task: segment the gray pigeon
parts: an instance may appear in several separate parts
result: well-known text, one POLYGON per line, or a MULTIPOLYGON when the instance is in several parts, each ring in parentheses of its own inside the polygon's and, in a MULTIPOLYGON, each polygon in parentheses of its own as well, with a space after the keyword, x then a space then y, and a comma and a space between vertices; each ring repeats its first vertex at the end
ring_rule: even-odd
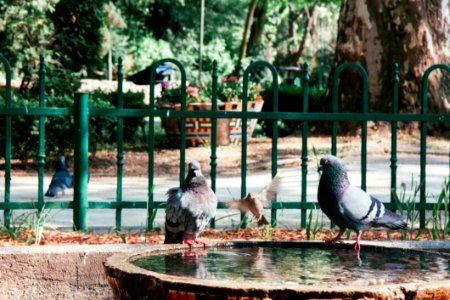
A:
POLYGON ((362 230, 371 227, 376 227, 380 226, 392 229, 405 229, 408 224, 404 221, 401 216, 386 209, 381 201, 370 195, 361 189, 357 187, 352 186, 348 180, 347 171, 342 162, 336 156, 326 156, 321 159, 319 168, 322 172, 318 188, 318 201, 320 206, 323 211, 340 229, 338 235, 334 238, 325 241, 329 243, 334 243, 339 241, 346 228, 353 229, 357 234, 356 241, 354 245, 355 250, 359 253, 360 247, 360 239, 362 230))
POLYGON ((197 241, 197 238, 215 215, 217 204, 216 196, 208 185, 206 180, 201 172, 200 165, 196 160, 189 163, 188 174, 181 187, 172 188, 168 190, 167 195, 168 197, 166 209, 165 234, 165 244, 182 243, 190 245, 203 242, 197 241))
POLYGON ((57 196, 60 191, 63 195, 66 188, 73 188, 73 176, 69 171, 65 163, 65 157, 61 155, 58 158, 56 162, 56 168, 55 173, 52 178, 51 182, 45 196, 52 197, 57 196))

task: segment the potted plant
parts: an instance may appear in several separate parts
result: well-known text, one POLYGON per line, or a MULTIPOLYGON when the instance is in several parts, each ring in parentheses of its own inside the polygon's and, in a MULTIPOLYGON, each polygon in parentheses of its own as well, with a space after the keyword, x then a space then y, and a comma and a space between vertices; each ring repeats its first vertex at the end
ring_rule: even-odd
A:
MULTIPOLYGON (((222 77, 218 85, 218 110, 231 110, 242 111, 242 84, 236 76, 229 77, 222 77)), ((186 118, 186 140, 188 146, 194 146, 209 142, 211 133, 211 122, 210 118, 186 118)), ((188 84, 186 88, 186 94, 187 110, 212 110, 212 105, 211 101, 212 95, 211 87, 203 84, 188 84)), ((230 143, 239 143, 242 139, 242 120, 238 118, 233 118, 229 119, 217 119, 217 143, 220 145, 226 145, 230 143)), ((163 82, 161 97, 158 98, 156 104, 158 108, 181 110, 180 97, 180 86, 169 82, 163 82)), ((247 111, 261 111, 264 102, 261 95, 262 89, 260 84, 249 83, 247 111)), ((162 118, 162 124, 171 143, 179 143, 180 139, 180 118, 162 118)), ((248 121, 247 133, 250 138, 256 125, 258 119, 252 119, 248 121)))

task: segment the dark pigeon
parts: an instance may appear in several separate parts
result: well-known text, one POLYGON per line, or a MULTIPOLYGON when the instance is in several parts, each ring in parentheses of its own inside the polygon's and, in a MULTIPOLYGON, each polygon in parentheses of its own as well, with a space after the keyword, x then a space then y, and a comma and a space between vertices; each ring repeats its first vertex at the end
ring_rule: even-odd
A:
POLYGON ((246 198, 232 200, 226 203, 228 207, 237 208, 243 211, 250 211, 255 217, 257 221, 257 226, 270 225, 264 214, 264 208, 267 208, 271 206, 272 201, 276 198, 281 178, 276 175, 269 184, 265 186, 262 190, 257 193, 249 193, 246 198))
POLYGON ((165 236, 164 244, 183 243, 190 245, 197 243, 202 243, 196 239, 215 215, 217 204, 216 196, 209 186, 204 176, 202 175, 200 165, 196 160, 189 163, 188 174, 181 187, 171 188, 167 193, 168 198, 166 207, 165 236))
POLYGON ((348 180, 347 171, 342 162, 336 156, 325 156, 320 161, 320 165, 319 169, 322 173, 319 183, 318 192, 318 201, 321 208, 326 215, 339 227, 340 231, 336 237, 325 241, 331 244, 340 241, 342 235, 348 227, 357 233, 356 241, 354 245, 356 251, 359 253, 360 247, 360 239, 362 230, 371 227, 384 227, 392 229, 405 229, 407 224, 400 215, 386 209, 381 201, 357 187, 352 186, 348 180))
POLYGON ((60 193, 64 194, 65 189, 69 188, 73 188, 73 176, 69 171, 65 163, 65 156, 59 156, 56 162, 56 169, 55 173, 52 178, 51 182, 45 196, 50 197, 56 197, 60 193))

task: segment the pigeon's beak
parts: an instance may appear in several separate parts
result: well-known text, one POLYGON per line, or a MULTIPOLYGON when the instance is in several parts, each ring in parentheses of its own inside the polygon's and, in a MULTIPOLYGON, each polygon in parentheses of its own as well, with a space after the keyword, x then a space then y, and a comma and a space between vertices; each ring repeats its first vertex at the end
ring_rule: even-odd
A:
POLYGON ((322 165, 319 165, 317 171, 317 172, 321 173, 322 171, 322 167, 323 169, 322 165))

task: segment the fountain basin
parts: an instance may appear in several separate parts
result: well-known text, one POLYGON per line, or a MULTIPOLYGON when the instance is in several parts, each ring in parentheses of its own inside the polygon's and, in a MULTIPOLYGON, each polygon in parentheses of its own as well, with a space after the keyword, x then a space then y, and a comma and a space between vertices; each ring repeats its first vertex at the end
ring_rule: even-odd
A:
POLYGON ((437 252, 434 246, 429 245, 426 249, 414 250, 405 243, 387 243, 363 244, 360 257, 346 244, 329 246, 321 242, 259 242, 237 241, 210 245, 204 251, 202 247, 191 250, 183 245, 157 245, 141 251, 117 254, 107 259, 104 265, 108 281, 116 299, 244 299, 249 296, 258 299, 440 299, 449 299, 450 291, 449 253, 437 252), (410 268, 417 265, 418 273, 414 277, 410 268), (405 259, 411 261, 411 267, 402 264, 405 259), (381 269, 380 274, 371 271, 381 269), (231 275, 226 275, 227 271, 231 271, 231 275))

